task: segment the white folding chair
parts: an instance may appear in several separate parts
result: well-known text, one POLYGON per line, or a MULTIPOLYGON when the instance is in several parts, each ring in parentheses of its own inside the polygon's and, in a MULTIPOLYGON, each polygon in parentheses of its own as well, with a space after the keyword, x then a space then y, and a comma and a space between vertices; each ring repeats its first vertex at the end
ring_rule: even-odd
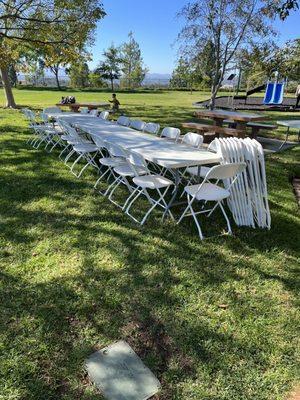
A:
POLYGON ((117 120, 117 122, 116 120, 117 124, 127 127, 130 126, 131 121, 128 117, 124 116, 120 116, 117 120))
POLYGON ((130 125, 130 127, 134 129, 139 131, 143 131, 145 127, 146 123, 140 120, 131 120, 130 125))
POLYGON ((79 135, 75 128, 71 127, 69 124, 64 121, 59 120, 59 124, 62 128, 65 133, 65 134, 61 135, 61 140, 65 141, 66 143, 58 157, 61 158, 64 152, 68 150, 68 153, 64 160, 66 166, 68 162, 72 155, 76 153, 74 146, 80 144, 84 144, 88 145, 91 144, 93 145, 94 143, 79 135))
POLYGON ((165 138, 170 140, 174 140, 176 143, 180 135, 180 129, 172 127, 165 127, 162 131, 160 135, 161 138, 165 138))
POLYGON ((89 115, 97 117, 98 115, 98 110, 96 109, 92 109, 94 110, 90 110, 89 115))
MULTIPOLYGON (((127 163, 125 157, 124 152, 120 150, 120 151, 116 150, 116 151, 110 153, 107 147, 110 142, 105 141, 98 136, 94 135, 92 137, 95 143, 101 151, 101 156, 99 160, 100 165, 105 169, 104 171, 97 180, 94 186, 96 190, 98 185, 105 177, 107 181, 112 176, 114 180, 116 180, 116 176, 113 169, 116 167, 127 163), (103 155, 105 150, 108 154, 108 156, 103 155)), ((110 190, 110 185, 105 192, 99 190, 100 194, 107 195, 110 190)))
POLYGON ((104 120, 108 120, 109 116, 109 111, 102 111, 99 116, 100 118, 104 120))
POLYGON ((158 134, 158 133, 160 129, 160 125, 158 123, 154 123, 150 122, 148 124, 147 122, 144 128, 144 132, 154 134, 158 134))
POLYGON ((141 225, 143 225, 151 213, 157 206, 162 207, 174 220, 174 218, 165 200, 165 197, 170 187, 174 185, 172 181, 161 175, 151 173, 144 158, 139 154, 135 152, 130 152, 127 160, 134 174, 133 181, 136 187, 129 197, 124 205, 125 213, 130 216, 133 220, 141 225), (140 221, 129 212, 133 204, 141 195, 145 196, 150 204, 150 207, 144 216, 140 221), (149 191, 153 191, 158 195, 158 199, 150 196, 149 191), (164 188, 164 192, 160 190, 164 188))
POLYGON ((89 143, 78 143, 73 146, 74 153, 75 152, 78 156, 75 160, 70 168, 71 171, 78 179, 86 169, 89 165, 99 170, 99 166, 95 160, 97 156, 99 151, 97 146, 95 144, 89 143), (82 160, 86 161, 85 162, 85 163, 78 173, 74 172, 75 166, 82 160))
POLYGON ((202 135, 193 132, 189 132, 182 136, 181 141, 183 143, 191 146, 196 148, 200 148, 203 143, 203 139, 204 139, 202 135))
MULTIPOLYGON (((113 168, 114 175, 115 179, 108 188, 106 192, 107 194, 109 193, 108 199, 113 203, 122 209, 123 209, 126 202, 121 205, 117 201, 113 200, 113 195, 116 189, 122 184, 126 186, 130 193, 132 193, 133 189, 127 178, 133 178, 135 175, 132 169, 128 164, 126 159, 126 163, 122 163, 113 168)), ((123 148, 117 144, 105 140, 106 147, 111 157, 121 157, 125 159, 128 157, 128 152, 123 148)), ((138 168, 140 174, 142 175, 148 172, 143 168, 138 168)))
POLYGON ((81 107, 80 109, 80 113, 83 114, 88 114, 89 113, 89 109, 86 107, 81 107))
MULTIPOLYGON (((189 178, 188 181, 187 185, 188 185, 193 182, 199 182, 199 178, 204 178, 212 167, 202 166, 191 166, 193 167, 189 167, 185 170, 184 174, 185 176, 187 172, 190 176, 190 180, 189 178)), ((211 151, 215 152, 221 155, 220 150, 220 149, 216 147, 216 145, 215 141, 212 141, 209 145, 207 149, 211 151)), ((197 135, 200 136, 202 135, 197 135)))
POLYGON ((41 116, 42 122, 37 122, 37 117, 35 113, 30 110, 26 110, 26 115, 30 122, 28 126, 34 130, 34 137, 27 140, 27 143, 31 144, 35 149, 39 148, 41 144, 45 144, 45 149, 50 143, 54 144, 53 137, 57 135, 57 131, 52 125, 48 123, 48 119, 46 115, 42 113, 41 116))
POLYGON ((178 225, 185 216, 192 216, 196 224, 199 234, 200 239, 203 240, 204 237, 198 220, 196 214, 208 213, 208 218, 213 213, 218 206, 219 206, 227 222, 228 234, 232 233, 230 222, 222 204, 222 201, 230 197, 230 190, 240 173, 245 169, 246 165, 245 163, 230 163, 232 164, 219 165, 212 167, 207 174, 201 184, 186 186, 184 190, 187 195, 188 204, 177 223, 178 225), (196 201, 203 201, 205 202, 212 201, 216 203, 211 209, 202 209, 196 212, 193 208, 193 203, 196 201), (224 188, 210 182, 211 179, 218 180, 229 180, 229 184, 224 188), (189 209, 190 213, 188 214, 189 209))

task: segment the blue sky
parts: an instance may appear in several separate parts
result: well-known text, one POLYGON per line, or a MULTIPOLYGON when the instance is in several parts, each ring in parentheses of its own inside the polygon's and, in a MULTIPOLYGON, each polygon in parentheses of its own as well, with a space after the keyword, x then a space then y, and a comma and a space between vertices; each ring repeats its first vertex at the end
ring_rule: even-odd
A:
MULTIPOLYGON (((182 22, 176 16, 176 14, 188 0, 103 0, 104 7, 107 15, 103 20, 99 22, 96 33, 95 45, 90 49, 94 59, 90 64, 91 67, 95 67, 101 58, 102 51, 106 48, 113 42, 117 45, 127 40, 128 31, 133 31, 135 38, 139 43, 143 54, 144 61, 151 73, 171 73, 176 62, 176 46, 174 47, 182 22)), ((280 33, 279 42, 283 42, 300 36, 300 30, 299 26, 300 18, 300 13, 298 11, 293 13, 285 22, 277 21, 275 25, 277 29, 280 33)))

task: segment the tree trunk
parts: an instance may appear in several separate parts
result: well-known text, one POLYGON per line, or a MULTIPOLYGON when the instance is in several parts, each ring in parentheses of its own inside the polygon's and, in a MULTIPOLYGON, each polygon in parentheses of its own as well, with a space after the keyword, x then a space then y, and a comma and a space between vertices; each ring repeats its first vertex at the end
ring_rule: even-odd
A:
POLYGON ((211 89, 211 96, 210 100, 209 105, 210 110, 213 110, 215 107, 215 101, 217 93, 217 89, 216 91, 217 86, 215 82, 213 82, 211 89))
POLYGON ((114 81, 115 80, 111 79, 111 87, 112 93, 114 90, 114 81))
POLYGON ((8 74, 8 71, 6 67, 0 67, 1 75, 4 89, 6 100, 6 105, 4 105, 8 108, 12 108, 16 109, 17 107, 16 103, 15 102, 14 97, 11 86, 8 74))
POLYGON ((61 88, 59 80, 59 70, 57 69, 56 68, 54 72, 57 86, 58 89, 61 90, 61 88))

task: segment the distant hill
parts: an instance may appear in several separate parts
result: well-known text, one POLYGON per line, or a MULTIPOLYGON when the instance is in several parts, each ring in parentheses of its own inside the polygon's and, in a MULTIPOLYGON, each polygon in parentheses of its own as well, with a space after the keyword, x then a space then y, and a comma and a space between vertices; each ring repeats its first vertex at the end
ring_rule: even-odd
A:
POLYGON ((169 83, 171 76, 171 74, 153 73, 147 73, 143 83, 144 84, 153 83, 151 84, 160 83, 169 83))

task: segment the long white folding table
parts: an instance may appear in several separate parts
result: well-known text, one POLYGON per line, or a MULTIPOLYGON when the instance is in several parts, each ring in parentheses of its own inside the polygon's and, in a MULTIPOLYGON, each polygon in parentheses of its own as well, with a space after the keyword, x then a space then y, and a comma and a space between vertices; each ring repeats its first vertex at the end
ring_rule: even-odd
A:
POLYGON ((146 160, 157 164, 168 169, 173 169, 184 168, 190 166, 219 163, 220 158, 217 154, 205 149, 196 149, 184 144, 174 142, 149 134, 131 129, 96 117, 80 116, 59 116, 58 119, 63 118, 65 121, 87 133, 93 135, 99 135, 102 139, 117 143, 122 147, 128 150, 132 150, 143 156, 146 160))
POLYGON ((84 132, 93 136, 100 136, 104 140, 117 143, 120 146, 127 150, 136 152, 143 156, 148 161, 170 170, 173 171, 175 188, 174 193, 168 207, 173 205, 176 197, 180 180, 180 176, 179 169, 191 166, 199 166, 200 171, 200 165, 220 163, 220 156, 206 149, 196 149, 190 146, 181 143, 177 143, 146 133, 137 131, 127 127, 122 126, 110 121, 100 119, 96 117, 84 115, 66 115, 60 114, 55 118, 61 119, 80 129, 84 132))

